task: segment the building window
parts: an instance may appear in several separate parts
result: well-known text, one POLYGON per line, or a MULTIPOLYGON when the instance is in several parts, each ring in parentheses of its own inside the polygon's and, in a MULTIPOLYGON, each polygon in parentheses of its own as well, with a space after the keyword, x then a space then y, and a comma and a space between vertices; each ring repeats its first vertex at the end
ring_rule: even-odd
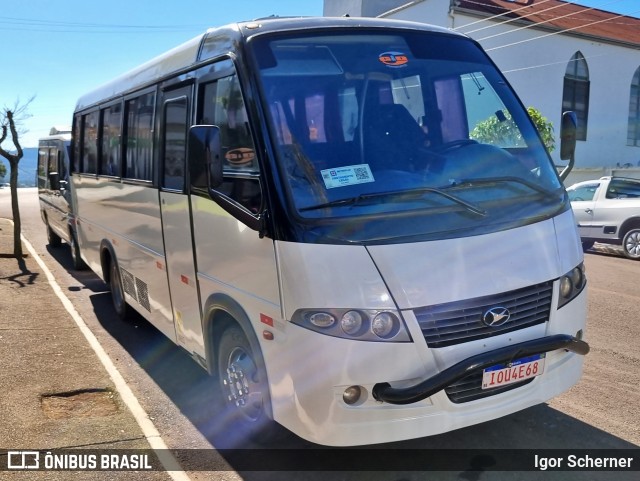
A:
POLYGON ((633 146, 640 146, 640 66, 635 72, 631 85, 630 92, 629 114, 628 131, 628 139, 627 144, 633 146))
POLYGON ((589 101, 589 88, 590 88, 588 67, 584 56, 578 51, 571 59, 568 64, 564 79, 562 112, 573 111, 576 113, 578 122, 577 131, 577 140, 586 140, 587 136, 587 132, 589 101))

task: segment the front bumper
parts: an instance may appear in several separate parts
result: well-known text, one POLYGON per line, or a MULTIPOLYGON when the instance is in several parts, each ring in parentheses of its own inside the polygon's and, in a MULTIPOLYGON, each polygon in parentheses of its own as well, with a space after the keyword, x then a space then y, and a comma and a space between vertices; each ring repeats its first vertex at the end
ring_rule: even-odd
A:
POLYGON ((512 361, 518 358, 549 352, 562 349, 582 355, 586 355, 589 351, 589 346, 586 342, 569 335, 560 334, 523 342, 497 349, 470 357, 415 385, 403 388, 394 388, 388 383, 378 383, 373 387, 372 394, 376 400, 399 405, 411 404, 425 399, 442 390, 449 385, 456 382, 474 372, 498 364, 512 361))

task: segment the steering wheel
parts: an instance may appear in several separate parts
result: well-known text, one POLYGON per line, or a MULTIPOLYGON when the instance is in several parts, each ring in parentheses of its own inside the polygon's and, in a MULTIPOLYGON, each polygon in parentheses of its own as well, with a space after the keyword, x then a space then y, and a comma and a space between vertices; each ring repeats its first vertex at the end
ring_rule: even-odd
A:
POLYGON ((478 142, 472 139, 461 139, 447 142, 433 149, 435 151, 440 153, 444 153, 454 149, 459 148, 470 145, 477 144, 478 142))

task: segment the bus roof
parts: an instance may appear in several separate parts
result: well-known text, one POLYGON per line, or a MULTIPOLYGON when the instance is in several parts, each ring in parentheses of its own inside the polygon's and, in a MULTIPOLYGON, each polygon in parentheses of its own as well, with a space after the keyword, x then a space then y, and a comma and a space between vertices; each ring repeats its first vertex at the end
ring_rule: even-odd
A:
POLYGON ((213 28, 125 73, 81 97, 76 104, 76 111, 83 110, 97 104, 152 84, 167 76, 189 68, 200 62, 234 51, 234 44, 245 41, 249 37, 270 32, 280 32, 298 30, 311 30, 319 28, 403 28, 460 35, 444 28, 413 22, 385 19, 346 17, 270 17, 213 28))
POLYGON ((39 143, 44 141, 57 140, 61 140, 67 142, 71 140, 72 135, 71 126, 54 126, 50 129, 49 136, 39 137, 39 143))

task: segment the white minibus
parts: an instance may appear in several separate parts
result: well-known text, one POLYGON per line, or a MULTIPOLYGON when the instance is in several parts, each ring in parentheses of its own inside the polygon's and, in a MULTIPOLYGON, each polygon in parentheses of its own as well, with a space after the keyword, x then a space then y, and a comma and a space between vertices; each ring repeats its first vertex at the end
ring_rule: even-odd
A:
POLYGON ((74 218, 72 214, 71 199, 71 193, 69 184, 70 166, 71 127, 55 127, 51 128, 48 136, 40 138, 38 144, 38 159, 37 182, 41 217, 47 230, 48 245, 52 247, 59 247, 63 240, 70 246, 72 262, 74 269, 80 270, 86 267, 79 254, 79 250, 76 239, 74 218))
MULTIPOLYGON (((567 194, 534 125, 502 74, 474 40, 444 29, 401 21, 351 18, 273 18, 215 28, 79 98, 73 120, 73 193, 81 258, 108 284, 119 317, 134 309, 207 369, 224 394, 224 403, 212 416, 229 416, 235 427, 228 432, 265 440, 278 424, 312 442, 333 446, 366 445, 427 436, 491 420, 548 400, 578 383, 588 346, 585 342, 586 296, 582 249, 567 194)), ((563 152, 571 152, 572 125, 565 122, 563 152)))

